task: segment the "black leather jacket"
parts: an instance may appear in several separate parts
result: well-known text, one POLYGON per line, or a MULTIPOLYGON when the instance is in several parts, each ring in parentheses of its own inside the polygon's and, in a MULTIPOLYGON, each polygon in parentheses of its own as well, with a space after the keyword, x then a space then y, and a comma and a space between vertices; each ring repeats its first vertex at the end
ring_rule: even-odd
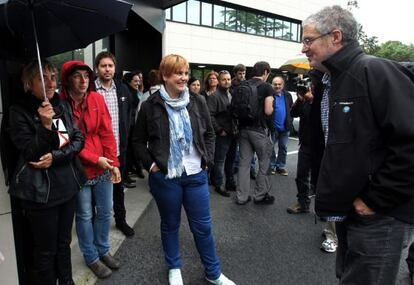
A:
MULTIPOLYGON (((168 161, 170 149, 169 120, 165 104, 160 95, 159 91, 153 94, 142 104, 134 130, 132 139, 135 156, 142 161, 144 167, 148 172, 154 161, 164 174, 168 174, 168 161)), ((189 113, 193 134, 193 142, 202 158, 202 167, 213 164, 214 154, 215 136, 206 102, 202 96, 197 94, 192 94, 190 97, 190 102, 187 107, 189 113)))
POLYGON ((84 138, 79 129, 73 124, 70 108, 67 102, 60 101, 56 93, 51 102, 56 113, 55 118, 60 118, 64 123, 71 141, 63 147, 59 148, 59 138, 56 130, 49 130, 43 127, 37 113, 37 109, 40 103, 32 94, 27 94, 24 102, 10 107, 9 126, 8 131, 12 142, 19 152, 15 171, 10 184, 9 193, 18 198, 25 200, 43 204, 47 204, 50 197, 55 197, 54 205, 65 201, 58 201, 73 195, 76 191, 80 189, 86 181, 86 177, 77 155, 83 146, 84 138), (46 169, 36 169, 29 164, 30 161, 38 161, 40 157, 47 153, 52 153, 53 159, 52 165, 46 169), (53 191, 59 191, 59 193, 50 193, 53 191))

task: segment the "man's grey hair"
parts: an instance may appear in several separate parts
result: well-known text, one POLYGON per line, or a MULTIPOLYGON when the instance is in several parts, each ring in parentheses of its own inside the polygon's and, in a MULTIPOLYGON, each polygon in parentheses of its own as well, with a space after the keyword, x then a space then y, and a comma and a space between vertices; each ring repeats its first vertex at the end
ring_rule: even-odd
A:
POLYGON ((325 7, 317 13, 311 15, 303 21, 303 26, 315 26, 316 30, 323 34, 329 33, 335 29, 339 29, 342 33, 343 37, 343 43, 346 43, 357 40, 358 28, 357 22, 351 12, 337 5, 333 5, 335 6, 325 7))

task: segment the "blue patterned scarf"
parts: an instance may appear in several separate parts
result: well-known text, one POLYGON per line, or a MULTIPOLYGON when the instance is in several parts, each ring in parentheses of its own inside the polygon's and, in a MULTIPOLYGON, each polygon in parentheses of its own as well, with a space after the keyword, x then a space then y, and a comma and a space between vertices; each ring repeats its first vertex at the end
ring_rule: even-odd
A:
POLYGON ((169 119, 170 141, 170 153, 168 161, 168 171, 167 178, 181 177, 184 170, 183 161, 183 154, 190 154, 192 151, 192 132, 189 114, 186 108, 190 101, 188 89, 187 88, 175 99, 170 98, 163 85, 161 85, 160 92, 162 99, 164 100, 169 119))

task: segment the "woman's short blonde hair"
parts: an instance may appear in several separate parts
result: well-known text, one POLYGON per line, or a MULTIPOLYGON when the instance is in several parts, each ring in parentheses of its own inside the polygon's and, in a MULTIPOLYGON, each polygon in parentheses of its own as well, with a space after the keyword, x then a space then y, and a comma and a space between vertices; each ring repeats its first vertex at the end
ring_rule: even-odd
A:
POLYGON ((160 78, 162 80, 164 75, 165 76, 169 76, 184 69, 189 69, 189 64, 187 60, 183 57, 179 55, 171 54, 162 58, 159 68, 160 78))
MULTIPOLYGON (((21 78, 23 85, 25 93, 26 92, 30 90, 31 84, 34 78, 39 75, 40 71, 39 68, 39 64, 37 60, 33 60, 24 67, 21 78)), ((46 71, 53 72, 57 73, 57 70, 55 66, 50 62, 46 60, 42 60, 42 64, 43 72, 46 71)))

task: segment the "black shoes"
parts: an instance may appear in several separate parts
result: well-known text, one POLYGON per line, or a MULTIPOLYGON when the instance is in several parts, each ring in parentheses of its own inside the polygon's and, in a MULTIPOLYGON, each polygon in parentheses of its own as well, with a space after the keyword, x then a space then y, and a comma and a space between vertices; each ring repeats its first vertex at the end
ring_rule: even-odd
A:
POLYGON ((230 197, 230 193, 225 189, 222 187, 215 187, 215 191, 219 194, 225 197, 230 197))
POLYGON ((225 186, 227 187, 225 187, 227 191, 231 191, 232 192, 236 191, 236 185, 235 183, 231 183, 227 185, 225 186))
POLYGON ((291 214, 295 214, 310 213, 310 211, 309 207, 303 207, 298 203, 296 203, 296 204, 288 208, 287 209, 287 213, 291 214))
POLYGON ((251 197, 249 195, 246 201, 241 201, 236 198, 235 204, 236 203, 238 205, 244 205, 251 201, 251 197))
POLYGON ((100 279, 104 279, 108 277, 112 274, 112 270, 105 265, 104 263, 99 260, 94 263, 89 265, 88 266, 95 275, 100 279))
POLYGON ((135 233, 135 231, 124 221, 122 222, 116 223, 116 228, 120 230, 126 237, 132 237, 135 233))
POLYGON ((257 179, 256 178, 256 174, 254 170, 252 168, 250 171, 250 178, 253 180, 257 179))
POLYGON ((128 188, 132 188, 136 187, 136 183, 135 185, 136 180, 131 179, 127 174, 126 177, 124 179, 123 183, 124 187, 128 188))
POLYGON ((109 252, 108 254, 100 258, 101 261, 109 268, 113 270, 118 270, 120 267, 120 262, 115 259, 109 252))
POLYGON ((254 202, 255 204, 264 205, 269 205, 274 203, 275 197, 267 193, 266 193, 263 199, 259 200, 256 200, 255 198, 254 202))

